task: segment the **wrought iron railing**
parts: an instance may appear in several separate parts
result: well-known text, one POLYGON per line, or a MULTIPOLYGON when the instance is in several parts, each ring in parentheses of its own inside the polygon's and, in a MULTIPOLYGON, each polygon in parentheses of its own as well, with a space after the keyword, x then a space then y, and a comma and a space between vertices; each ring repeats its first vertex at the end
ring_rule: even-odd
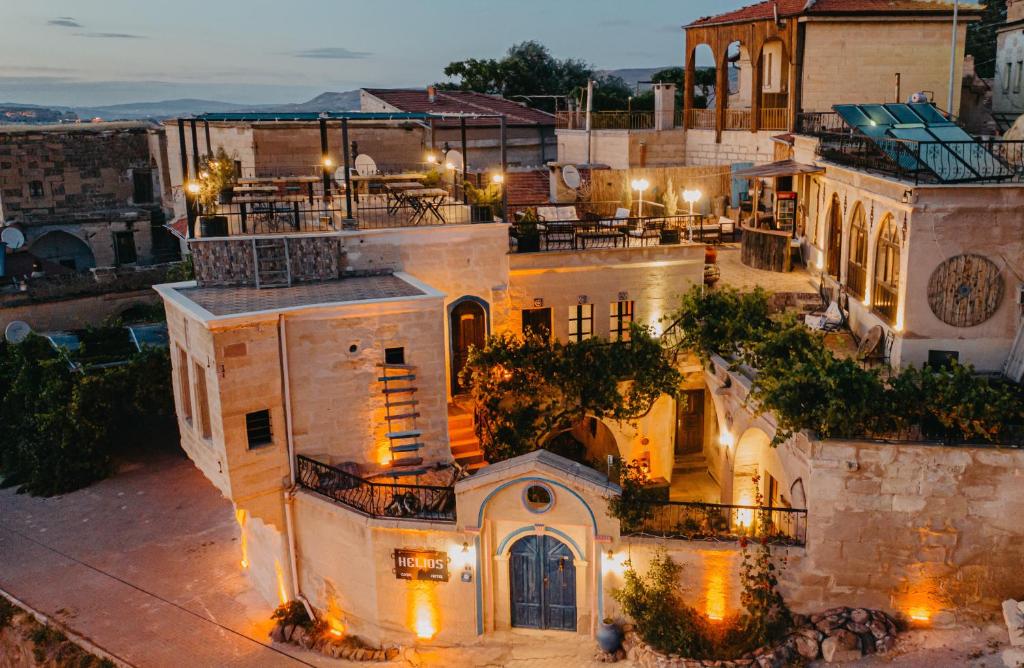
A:
POLYGON ((371 481, 340 469, 298 454, 296 463, 298 482, 300 486, 329 498, 366 515, 377 518, 394 518, 423 521, 456 522, 456 501, 453 487, 416 485, 371 481))
POLYGON ((796 133, 814 136, 838 134, 850 134, 850 128, 836 112, 830 111, 826 112, 803 112, 796 115, 796 133))
POLYGON ((720 541, 736 541, 743 537, 767 536, 768 541, 774 544, 793 545, 804 545, 806 540, 807 509, 778 508, 735 505, 710 504, 691 502, 660 502, 651 504, 646 508, 645 518, 630 525, 624 523, 621 529, 621 535, 662 537, 689 540, 720 541))

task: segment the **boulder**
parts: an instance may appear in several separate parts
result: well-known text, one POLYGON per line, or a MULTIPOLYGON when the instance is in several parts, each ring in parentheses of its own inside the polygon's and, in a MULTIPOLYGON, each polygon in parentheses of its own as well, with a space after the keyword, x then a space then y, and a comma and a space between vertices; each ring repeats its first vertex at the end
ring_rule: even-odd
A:
POLYGON ((1010 645, 1014 647, 1024 647, 1024 603, 1011 599, 1002 602, 1002 609, 1005 622, 1008 630, 1010 645))
POLYGON ((878 654, 884 654, 894 649, 896 642, 896 637, 887 634, 885 637, 876 640, 875 645, 875 649, 878 654))
POLYGON ((824 640, 821 645, 822 655, 825 660, 830 663, 837 663, 857 660, 862 657, 860 637, 844 629, 840 629, 824 640))
POLYGON ((798 633, 793 636, 798 654, 802 657, 808 660, 814 660, 818 658, 820 646, 817 638, 798 633))
POLYGON ((1001 655, 1004 666, 1008 668, 1017 668, 1022 665, 1024 665, 1024 649, 1017 647, 1012 647, 1004 650, 1001 655))
POLYGON ((866 624, 871 617, 870 613, 867 610, 860 608, 850 611, 850 621, 860 624, 866 624))
POLYGON ((270 636, 272 642, 283 643, 286 639, 283 626, 279 624, 275 624, 271 631, 270 636))

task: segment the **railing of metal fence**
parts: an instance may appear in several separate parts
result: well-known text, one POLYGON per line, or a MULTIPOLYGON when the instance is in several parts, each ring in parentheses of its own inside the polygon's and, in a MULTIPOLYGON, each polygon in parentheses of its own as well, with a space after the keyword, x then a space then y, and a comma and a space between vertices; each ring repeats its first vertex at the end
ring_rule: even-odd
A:
POLYGON ((662 502, 649 504, 640 514, 644 517, 632 524, 624 523, 621 531, 622 535, 639 536, 652 536, 690 540, 723 541, 736 541, 743 537, 766 536, 770 543, 789 545, 802 545, 806 542, 807 510, 799 509, 698 503, 694 502, 662 502))

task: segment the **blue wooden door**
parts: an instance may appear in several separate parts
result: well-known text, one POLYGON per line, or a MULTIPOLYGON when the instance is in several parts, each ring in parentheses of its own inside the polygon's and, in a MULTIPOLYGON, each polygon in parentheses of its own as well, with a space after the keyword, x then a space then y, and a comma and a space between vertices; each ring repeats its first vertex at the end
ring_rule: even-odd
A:
POLYGON ((528 536, 519 540, 512 546, 510 554, 510 588, 512 627, 576 631, 576 581, 573 555, 563 543, 549 536, 528 536))

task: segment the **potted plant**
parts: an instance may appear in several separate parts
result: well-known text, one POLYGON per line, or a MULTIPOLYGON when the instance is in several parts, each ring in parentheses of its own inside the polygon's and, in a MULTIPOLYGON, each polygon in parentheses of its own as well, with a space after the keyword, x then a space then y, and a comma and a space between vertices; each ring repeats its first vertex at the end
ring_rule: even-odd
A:
POLYGON ((596 637, 599 646, 603 652, 611 654, 616 652, 620 649, 623 637, 623 632, 620 626, 610 618, 604 618, 598 626, 596 637))
POLYGON ((531 208, 526 210, 514 226, 513 235, 517 240, 517 252, 521 253, 534 252, 539 252, 540 248, 540 232, 538 226, 539 221, 535 210, 531 208))
POLYGON ((200 219, 200 234, 204 237, 228 236, 228 218, 217 213, 218 205, 231 203, 233 196, 233 187, 237 181, 234 162, 222 147, 217 149, 216 153, 205 157, 200 168, 200 187, 197 198, 203 213, 200 219))
POLYGON ((492 183, 484 187, 478 187, 466 180, 465 184, 466 194, 470 204, 470 220, 474 223, 493 222, 496 213, 500 213, 502 201, 501 183, 492 183))

